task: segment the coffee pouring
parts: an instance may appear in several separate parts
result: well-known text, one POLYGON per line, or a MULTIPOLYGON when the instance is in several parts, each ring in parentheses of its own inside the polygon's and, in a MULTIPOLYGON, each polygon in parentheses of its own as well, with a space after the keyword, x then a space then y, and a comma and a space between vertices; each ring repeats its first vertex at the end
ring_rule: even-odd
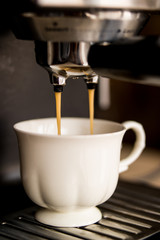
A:
MULTIPOLYGON (((158 6, 157 1, 152 1, 152 6, 146 1, 137 4, 130 1, 116 1, 116 4, 111 1, 105 1, 98 3, 94 1, 84 2, 74 1, 74 3, 62 1, 31 1, 35 7, 33 11, 24 11, 17 16, 17 20, 14 25, 13 30, 17 38, 35 41, 36 62, 48 71, 50 77, 50 81, 53 85, 55 93, 61 93, 69 78, 77 79, 82 77, 86 82, 88 89, 94 89, 98 81, 98 75, 102 75, 96 71, 88 59, 88 55, 96 44, 100 46, 108 46, 123 38, 127 39, 132 37, 138 35, 141 30, 149 18, 151 13, 160 9, 160 3, 158 6)), ((66 221, 64 225, 60 223, 56 224, 47 220, 44 222, 43 219, 48 219, 48 212, 39 212, 37 215, 37 220, 52 225, 61 226, 68 226, 66 221)), ((119 173, 129 167, 121 164, 122 169, 119 168, 119 156, 121 145, 121 140, 118 144, 118 158, 115 158, 117 162, 116 167, 116 179, 113 190, 115 189, 119 173)), ((101 216, 97 211, 98 216, 91 221, 74 225, 70 223, 70 226, 82 226, 100 220, 101 216)), ((22 151, 21 154, 23 171, 26 175, 28 169, 23 168, 23 158, 26 163, 26 153, 22 151)), ((145 134, 143 131, 143 142, 140 153, 135 157, 137 158, 143 149, 145 144, 145 134)), ((20 139, 24 132, 20 130, 17 134, 20 142, 24 140, 20 139)), ((62 141, 63 136, 54 136, 56 142, 62 141)), ((51 174, 51 181, 41 182, 42 185, 51 184, 53 174, 51 174)), ((50 164, 46 167, 52 170, 52 160, 48 159, 50 164)), ((47 171, 43 165, 40 170, 43 175, 43 171, 47 171)), ((63 209, 63 203, 59 203, 58 209, 63 209)), ((109 146, 109 150, 114 156, 114 149, 112 144, 112 151, 109 146)), ((32 194, 27 186, 28 195, 32 198, 32 194)), ((72 210, 75 206, 69 204, 69 210, 72 210)), ((90 138, 96 138, 96 134, 90 135, 90 138)), ((87 150, 83 148, 85 157, 87 150)), ((115 136, 116 129, 111 133, 115 136)), ((82 194, 82 203, 79 204, 84 206, 82 194)), ((78 162, 80 167, 82 158, 78 162)), ((125 131, 129 128, 121 128, 125 131)), ((100 153, 96 154, 96 147, 94 157, 100 153)), ((72 150, 75 143, 73 140, 72 150)), ((54 203, 51 208, 55 209, 54 203)), ((90 207, 96 206, 91 203, 90 207)), ((49 141, 53 138, 49 136, 49 141)), ((84 142, 79 143, 84 146, 84 142)), ((40 206, 44 207, 44 202, 40 206)), ((28 185, 27 180, 24 184, 28 185)), ((102 200, 96 203, 98 205, 102 200)), ((58 166, 59 162, 54 165, 58 166)), ((78 166, 78 174, 80 168, 78 166)), ((60 181, 64 181, 63 177, 60 181)), ((36 197, 34 198, 37 203, 36 197)), ((103 135, 103 131, 100 133, 103 135)), ((77 136, 79 138, 78 131, 77 136)), ((68 210, 66 207, 66 213, 68 210)), ((99 168, 92 167, 95 169, 99 168)), ((42 157, 42 162, 44 162, 42 157)))
MULTIPOLYGON (((89 3, 74 1, 74 3, 63 1, 43 1, 32 1, 33 5, 30 11, 28 9, 21 12, 15 17, 15 21, 13 21, 13 30, 17 38, 34 40, 35 44, 35 53, 37 63, 48 71, 50 77, 50 81, 53 86, 55 93, 56 101, 60 101, 56 105, 60 107, 61 95, 63 88, 66 84, 67 79, 71 78, 75 79, 79 78, 83 78, 87 85, 90 101, 94 99, 94 94, 89 94, 94 92, 94 90, 98 82, 98 76, 88 64, 88 53, 92 44, 106 42, 113 42, 123 37, 127 38, 137 34, 149 18, 148 12, 141 11, 143 7, 143 10, 148 10, 149 7, 147 1, 145 6, 140 5, 134 12, 133 10, 136 5, 132 5, 132 1, 129 1, 130 11, 124 5, 118 1, 116 2, 121 5, 121 10, 112 5, 111 1, 104 1, 103 7, 98 3, 91 1, 89 3)), ((58 133, 60 136, 60 123, 61 113, 57 108, 57 119, 58 133)), ((91 134, 93 131, 93 120, 94 112, 90 110, 91 134)))
MULTIPOLYGON (((57 95, 60 96, 66 83, 69 78, 77 79, 82 78, 85 80, 89 93, 93 88, 93 92, 98 82, 98 75, 103 75, 103 72, 96 69, 92 63, 97 57, 97 62, 102 62, 101 56, 100 56, 92 50, 96 45, 103 46, 111 45, 123 38, 127 39, 138 35, 149 19, 151 14, 160 10, 160 4, 158 4, 156 0, 152 1, 152 5, 146 0, 138 4, 130 0, 123 1, 119 0, 113 2, 110 0, 95 3, 93 0, 81 2, 77 0, 73 2, 69 1, 60 1, 35 0, 27 2, 31 4, 26 9, 23 7, 14 18, 12 30, 17 38, 27 40, 33 40, 35 43, 35 53, 37 63, 48 71, 50 79, 52 85, 57 99, 61 99, 57 95), (92 51, 94 55, 92 58, 92 51)), ((59 110, 57 120, 59 125, 60 114, 59 110)), ((93 111, 89 116, 94 115, 93 111)))

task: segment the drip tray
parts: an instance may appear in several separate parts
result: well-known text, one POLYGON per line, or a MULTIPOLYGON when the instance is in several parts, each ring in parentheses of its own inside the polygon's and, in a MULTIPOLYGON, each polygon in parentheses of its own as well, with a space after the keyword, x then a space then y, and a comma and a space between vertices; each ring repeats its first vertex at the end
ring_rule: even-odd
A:
POLYGON ((0 226, 0 239, 3 240, 11 239, 22 240, 42 240, 46 239, 69 240, 89 239, 92 240, 118 240, 147 239, 160 239, 160 190, 143 185, 120 181, 114 195, 105 203, 99 206, 103 214, 103 218, 98 223, 78 228, 60 228, 47 226, 39 223, 34 219, 34 215, 38 208, 39 207, 34 207, 17 212, 1 219, 0 226))

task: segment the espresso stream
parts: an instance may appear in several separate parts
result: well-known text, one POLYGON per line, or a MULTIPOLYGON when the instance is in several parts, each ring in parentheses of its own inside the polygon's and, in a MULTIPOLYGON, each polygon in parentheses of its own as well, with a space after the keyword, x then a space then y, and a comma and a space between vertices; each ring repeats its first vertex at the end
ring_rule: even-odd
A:
POLYGON ((90 123, 90 134, 93 134, 93 127, 94 113, 94 97, 95 89, 88 89, 89 104, 89 109, 90 123))
MULTIPOLYGON (((88 89, 89 104, 89 108, 90 122, 90 134, 93 134, 93 128, 94 112, 94 97, 95 89, 88 89)), ((58 135, 61 135, 61 92, 55 92, 56 108, 57 125, 57 129, 58 135)))
POLYGON ((56 107, 56 111, 57 123, 57 127, 58 135, 61 135, 61 92, 55 92, 56 107))

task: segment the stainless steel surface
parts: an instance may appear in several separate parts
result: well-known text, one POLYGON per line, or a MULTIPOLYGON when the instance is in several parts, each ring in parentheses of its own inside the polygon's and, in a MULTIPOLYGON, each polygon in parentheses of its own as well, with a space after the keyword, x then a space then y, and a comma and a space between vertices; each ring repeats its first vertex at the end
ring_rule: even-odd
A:
POLYGON ((84 42, 77 42, 79 43, 73 42, 57 42, 57 43, 49 41, 48 42, 36 41, 35 44, 36 59, 38 64, 45 68, 49 73, 51 82, 55 87, 60 85, 63 86, 66 84, 66 80, 70 77, 75 78, 81 77, 82 76, 86 82, 87 83, 97 83, 98 81, 98 77, 88 65, 87 59, 87 55, 90 45, 90 43, 84 42))
POLYGON ((137 34, 142 29, 144 24, 149 17, 147 13, 126 11, 120 10, 101 10, 97 9, 93 10, 78 10, 74 9, 66 11, 67 10, 61 10, 51 9, 46 12, 42 12, 38 13, 34 12, 29 12, 24 13, 19 17, 15 27, 15 33, 18 38, 44 41, 65 42, 78 42, 82 41, 91 42, 108 41, 112 41, 124 37, 130 37, 137 34))
POLYGON ((119 10, 115 11, 105 10, 90 10, 86 11, 82 10, 77 11, 74 9, 69 11, 63 10, 58 11, 54 9, 47 10, 47 12, 43 9, 42 13, 23 13, 18 21, 16 22, 15 33, 18 38, 36 40, 35 47, 36 45, 36 56, 37 62, 48 70, 50 77, 52 83, 57 86, 62 86, 66 84, 66 79, 70 77, 78 77, 83 76, 86 80, 86 82, 94 83, 98 78, 88 65, 87 60, 87 56, 90 45, 94 42, 111 42, 123 37, 127 38, 138 34, 148 18, 148 14, 119 10))
POLYGON ((155 10, 160 9, 160 1, 158 0, 140 0, 142 1, 136 0, 100 0, 102 1, 91 0, 85 1, 87 0, 67 0, 69 1, 61 0, 58 1, 54 0, 33 0, 34 3, 42 7, 77 7, 88 8, 88 7, 92 8, 96 7, 97 8, 112 8, 110 9, 118 8, 140 10, 138 9, 147 10, 155 10))
POLYGON ((103 219, 98 222, 98 223, 79 228, 60 228, 47 226, 39 223, 34 219, 34 214, 37 208, 37 207, 26 209, 3 218, 0 223, 0 236, 5 237, 8 239, 24 239, 28 240, 33 239, 68 239, 72 240, 81 239, 100 240, 104 239, 109 240, 126 240, 149 239, 156 239, 154 233, 160 233, 160 200, 159 198, 160 190, 143 185, 124 182, 120 181, 115 193, 110 200, 100 206, 100 208, 103 214, 103 219))

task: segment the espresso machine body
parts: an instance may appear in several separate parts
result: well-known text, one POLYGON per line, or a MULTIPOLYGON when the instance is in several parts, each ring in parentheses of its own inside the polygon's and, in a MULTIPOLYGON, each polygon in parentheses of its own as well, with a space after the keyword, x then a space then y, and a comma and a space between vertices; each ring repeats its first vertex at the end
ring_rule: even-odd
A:
POLYGON ((117 6, 110 1, 103 1, 103 3, 95 3, 95 1, 84 2, 76 1, 72 3, 69 1, 61 1, 57 3, 57 1, 33 1, 34 10, 21 12, 15 19, 13 26, 13 30, 17 38, 35 40, 35 50, 37 63, 39 64, 47 70, 50 76, 51 83, 54 85, 55 91, 62 91, 62 87, 66 84, 66 80, 70 77, 74 78, 82 76, 87 84, 96 84, 98 80, 97 75, 88 64, 88 53, 90 46, 96 43, 111 43, 122 38, 128 38, 137 35, 143 27, 149 18, 149 11, 153 11, 158 9, 157 2, 151 6, 147 1, 141 4, 137 4, 132 1, 126 1, 129 5, 125 5, 122 1, 117 1, 117 6))
MULTIPOLYGON (((141 46, 151 47, 152 42, 147 46, 143 40, 141 45, 137 44, 140 49, 134 49, 133 45, 142 40, 136 37, 140 32, 153 14, 159 14, 160 9, 160 5, 159 1, 149 1, 145 0, 140 2, 128 0, 124 1, 119 0, 114 2, 110 1, 96 2, 92 0, 86 2, 82 2, 77 0, 73 2, 67 1, 35 1, 28 1, 28 7, 19 8, 19 12, 13 19, 12 30, 17 38, 27 40, 27 39, 35 41, 35 51, 37 63, 43 67, 48 71, 51 83, 53 84, 55 91, 63 91, 63 86, 66 85, 66 80, 71 77, 76 79, 76 77, 82 77, 87 83, 95 85, 98 81, 98 75, 112 78, 123 79, 120 75, 125 75, 123 69, 118 73, 116 65, 120 66, 120 62, 124 62, 130 55, 135 63, 136 56, 132 54, 141 51, 141 55, 145 57, 141 61, 145 67, 147 58, 144 53, 148 52, 147 49, 143 49, 141 46), (108 66, 105 60, 106 54, 109 60, 115 54, 120 58, 124 58, 121 60, 117 59, 117 63, 113 62, 108 66), (117 40, 123 43, 120 45, 121 52, 118 52, 118 48, 113 46, 118 45, 117 40), (113 77, 111 68, 116 71, 113 77), (131 49, 126 49, 128 43, 131 49), (126 47, 122 49, 122 44, 126 47), (129 43, 126 42, 129 38, 129 43), (90 51, 89 58, 87 57, 90 51), (107 65, 103 67, 104 63, 107 65), (97 66, 98 63, 101 67, 97 66)), ((132 61, 129 68, 128 64, 125 68, 130 70, 130 72, 136 72, 131 66, 134 65, 132 61)), ((142 71, 143 66, 137 60, 136 70, 140 64, 142 71)), ((142 77, 149 74, 147 71, 142 77)), ((152 64, 148 60, 148 65, 152 64)), ((139 78, 133 75, 133 78, 139 78)), ((152 59, 153 55, 148 58, 152 59)))

